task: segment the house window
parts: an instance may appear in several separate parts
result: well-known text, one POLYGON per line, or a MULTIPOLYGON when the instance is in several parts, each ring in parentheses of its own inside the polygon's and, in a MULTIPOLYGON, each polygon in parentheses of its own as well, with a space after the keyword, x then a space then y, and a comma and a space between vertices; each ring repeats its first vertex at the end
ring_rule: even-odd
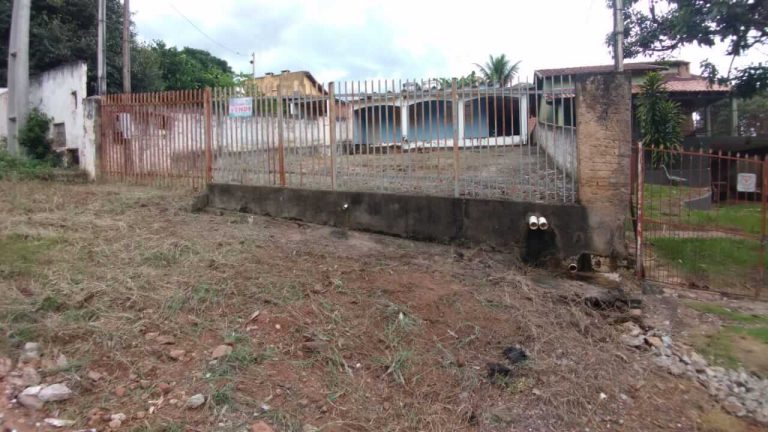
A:
POLYGON ((66 148, 66 134, 65 123, 55 123, 53 126, 53 147, 57 149, 61 149, 66 148))

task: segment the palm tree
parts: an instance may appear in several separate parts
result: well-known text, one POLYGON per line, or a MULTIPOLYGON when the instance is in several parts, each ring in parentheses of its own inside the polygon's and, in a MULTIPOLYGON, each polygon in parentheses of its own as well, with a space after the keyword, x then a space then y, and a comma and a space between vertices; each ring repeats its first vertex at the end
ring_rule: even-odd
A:
POLYGON ((489 60, 483 65, 475 63, 475 64, 479 69, 483 79, 487 84, 502 87, 509 85, 518 72, 520 61, 513 64, 506 57, 504 53, 496 57, 489 55, 489 60))
MULTIPOLYGON (((683 118, 680 112, 680 107, 678 103, 669 99, 665 83, 662 76, 656 72, 649 72, 640 87, 640 93, 637 100, 637 118, 644 146, 653 147, 664 150, 677 150, 683 138, 682 127, 683 118)), ((665 151, 658 151, 653 153, 652 165, 657 166, 668 163, 673 161, 672 153, 665 151)))

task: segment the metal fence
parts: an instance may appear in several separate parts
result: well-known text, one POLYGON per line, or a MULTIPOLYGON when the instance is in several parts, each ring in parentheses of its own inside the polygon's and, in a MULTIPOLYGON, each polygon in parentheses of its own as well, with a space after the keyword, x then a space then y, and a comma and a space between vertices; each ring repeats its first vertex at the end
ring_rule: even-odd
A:
POLYGON ((707 151, 688 151, 653 148, 637 148, 634 155, 638 167, 633 174, 636 178, 635 205, 636 262, 638 275, 652 281, 742 296, 766 296, 768 261, 766 254, 766 209, 768 205, 768 160, 760 156, 707 151))
POLYGON ((107 97, 103 104, 102 167, 106 176, 134 181, 172 182, 189 179, 194 186, 207 182, 355 191, 371 191, 565 203, 576 202, 576 141, 573 81, 570 76, 538 77, 532 84, 520 82, 508 86, 464 85, 457 80, 361 81, 263 89, 252 82, 229 88, 143 95, 115 95, 107 97))

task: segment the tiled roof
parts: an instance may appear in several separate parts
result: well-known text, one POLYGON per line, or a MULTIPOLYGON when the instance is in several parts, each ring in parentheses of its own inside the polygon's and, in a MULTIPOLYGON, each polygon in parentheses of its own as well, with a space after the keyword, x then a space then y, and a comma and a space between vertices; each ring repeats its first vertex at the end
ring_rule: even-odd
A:
MULTIPOLYGON (((536 70, 536 74, 545 77, 560 75, 579 74, 608 73, 614 71, 614 65, 596 65, 592 66, 586 66, 536 70)), ((636 71, 634 70, 644 71, 659 70, 664 69, 664 67, 657 65, 646 63, 625 63, 623 68, 627 71, 636 71)))
MULTIPOLYGON (((730 92, 730 87, 717 84, 711 84, 705 79, 699 76, 691 75, 690 77, 686 78, 675 76, 666 76, 665 81, 666 87, 668 92, 697 92, 707 92, 726 93, 730 92)), ((640 85, 632 85, 632 92, 635 94, 640 93, 640 85)))

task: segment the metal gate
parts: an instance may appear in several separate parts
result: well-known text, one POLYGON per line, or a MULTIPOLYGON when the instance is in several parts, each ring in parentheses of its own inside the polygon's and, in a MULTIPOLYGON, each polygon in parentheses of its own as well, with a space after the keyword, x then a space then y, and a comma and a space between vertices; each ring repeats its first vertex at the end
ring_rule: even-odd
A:
POLYGON ((196 90, 152 93, 110 95, 105 97, 101 105, 100 150, 100 173, 104 178, 127 182, 160 185, 181 185, 201 189, 210 181, 212 165, 211 108, 211 89, 196 90))
POLYGON ((644 148, 639 144, 634 153, 637 168, 634 172, 634 230, 636 241, 636 269, 638 276, 651 281, 713 291, 736 296, 766 296, 768 260, 766 256, 766 209, 768 201, 768 160, 759 156, 698 150, 675 150, 656 148, 644 148))

